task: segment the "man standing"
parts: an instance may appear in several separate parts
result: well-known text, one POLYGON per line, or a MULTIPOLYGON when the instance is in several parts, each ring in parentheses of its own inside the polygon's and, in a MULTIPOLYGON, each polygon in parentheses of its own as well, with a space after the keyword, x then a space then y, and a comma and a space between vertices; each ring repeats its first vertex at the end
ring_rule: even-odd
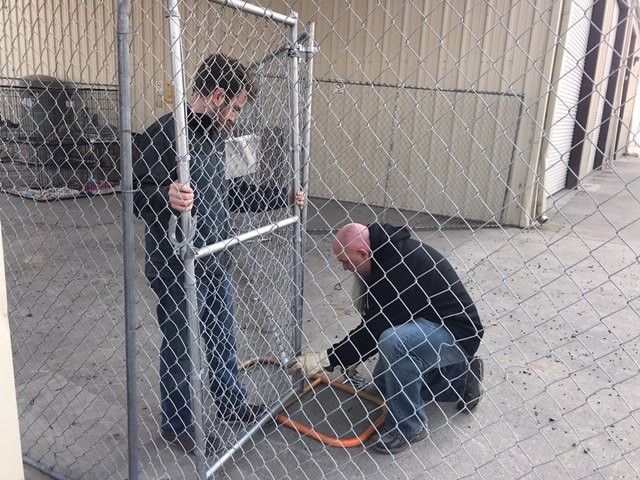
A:
MULTIPOLYGON (((225 180, 224 139, 229 136, 243 107, 257 96, 257 86, 252 73, 236 60, 217 53, 206 59, 197 70, 187 112, 191 186, 180 183, 177 175, 174 114, 167 114, 151 125, 137 142, 140 155, 133 168, 137 188, 134 196, 135 212, 145 220, 146 275, 158 299, 157 316, 163 339, 160 351, 161 437, 191 454, 195 448, 189 377, 192 367, 189 355, 189 333, 186 315, 187 303, 184 287, 184 264, 167 235, 170 216, 192 211, 197 215, 194 247, 200 247, 227 239, 230 234, 230 210, 255 211, 287 207, 294 200, 302 208, 305 196, 299 191, 294 198, 286 190, 256 186, 240 180, 225 180)), ((210 389, 218 409, 217 416, 226 421, 252 422, 267 410, 261 405, 251 405, 246 402, 246 391, 238 378, 231 284, 227 272, 230 254, 224 251, 196 262, 198 310, 209 370, 210 389)), ((216 448, 219 443, 214 435, 208 437, 208 449, 216 448)))
POLYGON ((475 356, 483 334, 483 328, 475 305, 449 262, 433 248, 412 238, 408 228, 374 223, 368 226, 352 223, 339 230, 333 242, 333 250, 345 270, 354 272, 358 294, 353 299, 362 316, 362 322, 343 339, 323 352, 303 354, 290 362, 289 372, 311 375, 340 366, 345 369, 356 365, 377 353, 379 358, 373 373, 374 381, 384 398, 389 414, 373 448, 382 453, 397 453, 427 437, 427 420, 423 406, 430 401, 457 401, 457 409, 470 411, 475 408, 482 394, 483 362, 475 356))

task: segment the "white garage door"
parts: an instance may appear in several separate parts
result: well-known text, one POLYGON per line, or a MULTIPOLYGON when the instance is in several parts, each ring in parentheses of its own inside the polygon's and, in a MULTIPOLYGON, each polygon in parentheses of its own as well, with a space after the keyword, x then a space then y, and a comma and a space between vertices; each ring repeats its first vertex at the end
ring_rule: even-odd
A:
POLYGON ((569 159, 581 83, 584 67, 587 44, 591 22, 591 13, 593 2, 586 0, 574 0, 572 4, 566 42, 566 49, 563 57, 552 124, 549 136, 549 145, 546 158, 545 189, 548 195, 552 195, 565 187, 569 159))

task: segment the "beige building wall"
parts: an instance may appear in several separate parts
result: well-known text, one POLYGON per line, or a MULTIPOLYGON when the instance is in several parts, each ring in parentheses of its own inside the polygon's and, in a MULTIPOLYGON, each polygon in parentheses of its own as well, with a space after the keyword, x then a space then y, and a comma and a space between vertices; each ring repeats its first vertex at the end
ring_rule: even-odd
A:
MULTIPOLYGON (((396 174, 395 184, 400 191, 409 182, 421 181, 422 185, 414 192, 408 192, 395 206, 402 208, 422 204, 428 198, 427 207, 437 213, 465 212, 465 206, 475 201, 485 206, 481 220, 496 217, 509 224, 529 225, 534 204, 534 189, 538 166, 541 132, 545 111, 546 79, 550 78, 553 52, 556 38, 549 26, 557 24, 563 2, 546 1, 513 3, 509 1, 473 3, 462 1, 447 2, 384 2, 320 3, 320 12, 309 12, 316 23, 316 36, 321 49, 314 62, 315 77, 348 81, 399 84, 448 90, 485 90, 519 95, 523 100, 517 143, 510 168, 482 156, 491 152, 470 137, 452 129, 439 139, 457 157, 445 159, 446 165, 431 162, 429 148, 434 140, 425 137, 429 118, 422 115, 402 119, 405 146, 393 148, 404 148, 409 156, 397 159, 392 169, 396 174), (494 205, 497 197, 501 205, 506 193, 506 208, 504 212, 494 205), (425 196, 423 192, 433 192, 435 188, 440 198, 425 196), (465 185, 455 187, 470 175, 465 185), (457 189, 453 202, 449 194, 457 189)), ((367 132, 363 127, 369 120, 365 114, 360 118, 349 108, 350 116, 343 122, 353 142, 347 149, 334 148, 331 142, 346 142, 336 127, 331 130, 336 121, 333 112, 325 117, 319 115, 334 98, 323 94, 321 85, 314 97, 314 120, 316 127, 312 141, 312 162, 327 191, 333 191, 331 180, 339 166, 340 195, 350 193, 343 177, 350 171, 365 177, 365 185, 358 183, 353 195, 360 191, 368 193, 367 202, 375 203, 393 183, 375 180, 386 152, 372 154, 368 151, 389 133, 385 130, 367 132), (361 153, 358 149, 364 142, 368 147, 361 153)), ((494 122, 487 116, 479 138, 495 149, 490 140, 517 131, 505 118, 494 122)), ((450 115, 464 116, 487 108, 487 101, 479 99, 470 105, 457 98, 451 107, 450 115)), ((388 110, 374 117, 374 124, 389 128, 388 110)), ((375 101, 385 102, 391 94, 385 91, 375 101)), ((421 106, 425 112, 435 111, 428 103, 421 106)), ((306 11, 300 10, 301 20, 307 20, 306 11)), ((357 104, 364 111, 370 108, 357 104)))
MULTIPOLYGON (((505 223, 526 226, 533 222, 538 191, 537 182, 544 168, 541 145, 558 38, 556 32, 568 0, 471 2, 454 0, 448 2, 377 0, 330 2, 270 0, 269 9, 286 14, 293 3, 301 23, 316 22, 316 40, 320 50, 314 61, 314 76, 321 80, 347 82, 348 92, 352 83, 401 85, 468 93, 444 94, 441 98, 451 102, 449 113, 440 118, 441 125, 494 108, 500 117, 470 127, 474 135, 462 135, 454 128, 435 139, 428 134, 429 121, 437 114, 437 101, 425 94, 418 112, 398 117, 392 105, 407 96, 405 91, 382 90, 360 98, 364 105, 345 95, 337 99, 330 84, 316 84, 311 156, 317 181, 310 194, 387 206, 392 199, 398 208, 424 208, 441 210, 434 213, 473 215, 468 206, 475 202, 481 205, 480 219, 498 219, 505 223), (514 108, 506 103, 493 103, 479 97, 468 102, 469 91, 496 92, 519 96, 522 116, 510 119, 514 108), (415 192, 405 194, 407 179, 418 181, 415 192), (429 150, 439 143, 448 146, 447 155, 429 150), (454 186, 455 198, 445 198, 454 186), (513 156, 505 157, 510 142, 513 156), (391 129, 402 130, 391 139, 391 129), (469 178, 464 186, 460 182, 464 176, 469 178)), ((0 76, 15 77, 38 73, 78 82, 115 84, 117 77, 115 2, 63 0, 59 2, 16 0, 16 8, 0 8, 0 19, 5 27, 0 43, 9 60, 0 67, 0 76)), ((133 130, 140 131, 154 119, 170 110, 173 97, 165 1, 133 1, 132 9, 133 130)), ((204 56, 218 49, 242 58, 270 45, 281 45, 287 30, 272 28, 265 20, 239 21, 237 12, 197 0, 181 1, 181 13, 185 28, 184 49, 187 81, 204 56)))
MULTIPOLYGON (((314 59, 315 78, 346 81, 348 94, 336 99, 332 84, 316 83, 312 140, 312 195, 384 206, 422 210, 426 207, 442 215, 467 215, 479 220, 496 219, 509 224, 528 225, 531 221, 539 148, 546 85, 543 78, 549 78, 555 37, 549 27, 558 21, 560 1, 519 2, 516 9, 510 1, 472 4, 463 0, 435 4, 428 2, 367 1, 357 2, 294 2, 301 23, 315 22, 319 52, 314 59), (398 89, 380 90, 355 102, 350 83, 400 84, 431 89, 488 91, 520 96, 522 116, 516 121, 519 109, 510 104, 464 99, 474 93, 448 95, 446 102, 454 101, 446 118, 441 118, 436 140, 428 134, 428 117, 421 113, 409 115, 393 126, 392 103, 407 96, 398 89), (443 125, 493 109, 505 117, 492 122, 485 115, 477 138, 492 139, 481 145, 472 135, 462 136, 457 128, 445 129, 443 125), (449 156, 435 152, 433 162, 430 147, 446 145, 449 156), (408 178, 413 182, 413 192, 406 192, 408 178)), ((167 24, 163 2, 134 2, 132 12, 133 129, 139 132, 155 118, 171 110, 171 66, 167 24)), ((211 4, 189 0, 180 8, 185 30, 183 49, 187 81, 204 56, 218 49, 241 58, 272 45, 278 47, 288 35, 286 28, 273 28, 264 21, 240 22, 232 9, 211 8, 211 4)), ((438 116, 437 96, 424 95, 420 109, 438 116)), ((289 1, 271 1, 268 7, 283 14, 289 11, 289 1)))
MULTIPOLYGON (((0 422, 3 426, 3 433, 0 437, 0 465, 2 465, 2 478, 8 480, 24 480, 24 475, 22 463, 22 456, 16 396, 8 314, 6 286, 4 267, 4 262, 0 260, 0 406, 0 422)), ((0 259, 4 258, 0 224, 0 259)))
POLYGON ((16 78, 31 75, 49 75, 67 81, 113 85, 117 85, 117 68, 114 7, 116 2, 95 0, 80 2, 76 0, 13 0, 9 2, 3 2, 0 8, 0 23, 3 27, 0 37, 0 49, 3 53, 3 60, 0 64, 0 77, 16 78))

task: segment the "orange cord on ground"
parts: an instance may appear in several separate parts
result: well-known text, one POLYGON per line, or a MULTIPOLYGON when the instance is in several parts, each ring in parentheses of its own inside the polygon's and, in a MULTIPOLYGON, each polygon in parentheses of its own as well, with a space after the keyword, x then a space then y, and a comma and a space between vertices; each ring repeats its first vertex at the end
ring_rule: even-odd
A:
MULTIPOLYGON (((376 418, 374 422, 359 435, 355 437, 345 438, 337 438, 316 431, 310 426, 301 423, 281 413, 276 416, 276 421, 281 424, 319 441, 327 445, 336 447, 351 448, 364 444, 375 432, 379 428, 384 424, 387 411, 382 400, 365 392, 358 391, 352 387, 336 380, 330 380, 326 375, 314 375, 297 398, 300 399, 305 395, 313 390, 319 385, 324 384, 359 397, 382 407, 382 413, 376 418)), ((263 358, 265 359, 249 360, 241 365, 242 370, 248 368, 258 363, 277 365, 281 363, 275 358, 263 358)), ((295 399, 286 405, 287 407, 294 403, 295 399)))

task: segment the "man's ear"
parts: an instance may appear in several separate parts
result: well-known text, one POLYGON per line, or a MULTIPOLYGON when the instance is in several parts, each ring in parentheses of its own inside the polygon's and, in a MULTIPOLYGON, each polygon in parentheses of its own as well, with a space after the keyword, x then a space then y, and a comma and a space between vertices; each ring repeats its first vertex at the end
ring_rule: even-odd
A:
POLYGON ((218 87, 214 89, 215 90, 211 93, 211 97, 215 105, 218 107, 222 106, 225 102, 225 90, 220 87, 218 87))

